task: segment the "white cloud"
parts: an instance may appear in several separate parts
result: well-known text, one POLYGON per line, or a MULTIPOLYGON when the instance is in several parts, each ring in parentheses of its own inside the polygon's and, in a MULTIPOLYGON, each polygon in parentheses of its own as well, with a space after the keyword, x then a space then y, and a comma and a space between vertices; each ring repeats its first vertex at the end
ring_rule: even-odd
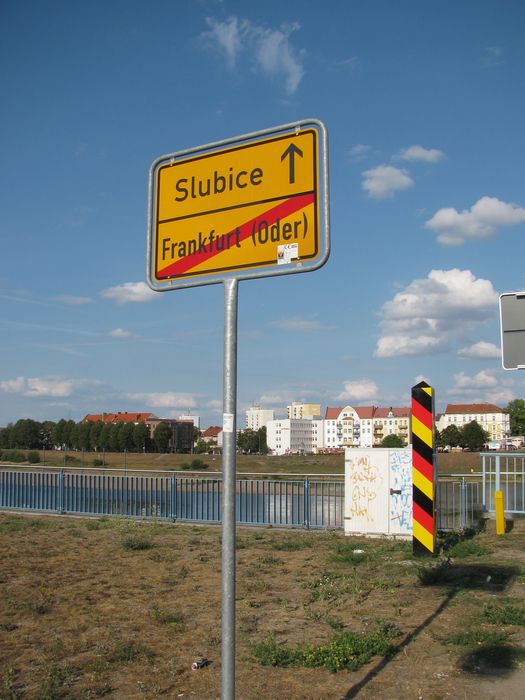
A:
POLYGON ((491 47, 486 47, 485 52, 482 58, 482 62, 486 65, 491 66, 497 66, 505 64, 505 61, 502 56, 502 51, 500 47, 494 46, 489 46, 491 47))
POLYGON ((104 290, 100 293, 102 297, 112 300, 119 304, 132 303, 140 303, 153 301, 157 297, 158 293, 150 289, 145 282, 127 282, 104 290))
POLYGON ((184 409, 194 408, 196 404, 195 398, 189 394, 181 394, 174 392, 138 392, 136 393, 129 393, 125 395, 129 400, 141 402, 148 407, 161 408, 169 408, 173 409, 177 408, 184 409))
POLYGON ((370 401, 378 397, 379 391, 377 384, 374 381, 366 379, 360 379, 362 380, 348 381, 344 382, 343 385, 344 389, 336 398, 339 400, 343 400, 370 401))
POLYGON ((134 334, 121 328, 117 328, 115 329, 110 331, 109 334, 112 337, 122 339, 130 338, 134 337, 134 334))
POLYGON ((447 346, 444 340, 438 337, 426 336, 395 335, 385 335, 378 340, 375 356, 380 357, 414 356, 435 354, 444 351, 447 346))
POLYGON ((54 298, 58 301, 60 301, 68 305, 74 305, 72 306, 80 305, 84 305, 92 303, 93 301, 91 298, 82 296, 66 295, 62 295, 54 298))
POLYGON ((287 93, 291 94, 295 93, 304 74, 304 69, 302 63, 304 52, 295 50, 290 41, 290 35, 301 27, 298 23, 284 24, 278 29, 274 29, 255 24, 248 20, 242 20, 233 16, 223 22, 210 18, 205 19, 210 30, 201 34, 201 38, 219 49, 225 56, 228 67, 232 69, 240 62, 240 54, 247 55, 256 70, 268 76, 283 76, 287 93))
POLYGON ((348 154, 349 159, 353 161, 359 161, 364 159, 369 154, 371 150, 371 146, 363 144, 357 144, 349 149, 348 154))
POLYGON ((206 18, 206 22, 210 28, 210 32, 205 32, 202 36, 212 40, 225 54, 227 63, 231 69, 235 66, 237 55, 241 49, 242 45, 241 30, 237 17, 231 17, 223 22, 217 21, 213 18, 206 18))
POLYGON ((28 378, 20 376, 15 379, 5 380, 0 380, 0 391, 7 393, 20 395, 30 397, 47 397, 62 398, 71 396, 74 392, 80 389, 91 386, 98 386, 103 383, 97 380, 73 379, 69 379, 59 376, 52 376, 40 378, 36 377, 32 378, 28 378))
POLYGON ((503 386, 495 370, 483 370, 472 376, 468 376, 463 371, 453 375, 454 384, 446 393, 454 399, 463 403, 468 402, 476 403, 485 402, 493 403, 503 407, 514 398, 514 392, 510 386, 503 386))
POLYGON ((469 359, 489 359, 496 358, 501 359, 501 348, 495 345, 495 344, 483 341, 476 342, 470 346, 462 348, 458 351, 458 356, 469 359))
POLYGON ((453 376, 455 384, 455 390, 459 389, 464 390, 476 390, 480 389, 493 388, 498 385, 498 380, 493 372, 486 370, 482 370, 474 376, 470 377, 463 372, 456 373, 453 376))
POLYGON ((414 182, 406 170, 383 164, 363 172, 363 177, 362 188, 367 192, 370 197, 378 199, 391 198, 395 192, 406 190, 414 185, 414 182))
POLYGON ((437 211, 425 224, 426 228, 434 230, 437 234, 437 240, 444 245, 453 246, 461 245, 469 240, 477 240, 486 239, 496 234, 500 228, 513 226, 525 222, 525 208, 502 201, 494 197, 485 196, 480 199, 469 209, 459 212, 454 208, 443 208, 437 211))
POLYGON ((490 281, 476 277, 468 270, 450 269, 452 270, 432 270, 426 278, 416 279, 381 307, 381 323, 382 335, 378 341, 375 353, 376 357, 391 357, 405 355, 415 355, 432 354, 446 350, 452 340, 466 330, 497 315, 498 296, 490 281))
POLYGON ((359 60, 357 56, 353 56, 346 59, 337 62, 336 65, 340 67, 345 68, 350 71, 353 71, 357 69, 359 65, 359 60))
POLYGON ((440 149, 427 149, 419 145, 413 145, 408 148, 401 150, 397 157, 402 160, 411 161, 421 161, 431 163, 439 162, 446 156, 440 149))
POLYGON ((289 331, 298 332, 312 332, 329 329, 327 327, 322 325, 320 321, 315 319, 307 319, 299 317, 293 317, 289 318, 271 321, 269 323, 270 326, 289 331))

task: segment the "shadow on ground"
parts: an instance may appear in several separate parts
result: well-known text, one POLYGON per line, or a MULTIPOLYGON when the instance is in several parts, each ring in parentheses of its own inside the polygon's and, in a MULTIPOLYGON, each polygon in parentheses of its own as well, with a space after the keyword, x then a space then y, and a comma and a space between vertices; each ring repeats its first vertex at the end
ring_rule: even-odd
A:
MULTIPOLYGON (((434 565, 421 567, 418 576, 422 586, 434 586, 443 588, 445 596, 434 611, 403 639, 396 647, 395 653, 378 661, 366 674, 363 678, 352 686, 344 696, 345 700, 353 698, 385 668, 397 654, 405 648, 429 626, 447 606, 457 593, 464 590, 480 590, 490 592, 503 592, 520 572, 519 567, 507 566, 498 566, 487 564, 454 564, 448 559, 434 565)), ((466 651, 461 657, 458 664, 462 671, 487 677, 500 677, 511 674, 518 664, 525 656, 525 651, 506 644, 493 644, 466 651)))

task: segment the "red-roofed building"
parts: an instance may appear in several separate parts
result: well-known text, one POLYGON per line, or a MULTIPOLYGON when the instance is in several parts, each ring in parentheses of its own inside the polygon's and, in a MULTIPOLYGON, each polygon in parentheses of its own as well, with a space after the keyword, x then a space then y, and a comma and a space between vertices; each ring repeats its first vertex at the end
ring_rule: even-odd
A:
POLYGON ((510 414, 504 409, 490 403, 482 403, 480 404, 448 404, 444 413, 440 415, 436 422, 436 428, 441 431, 450 425, 455 425, 460 429, 466 424, 474 420, 487 432, 489 441, 502 441, 510 435, 510 414))
POLYGON ((407 445, 410 441, 410 409, 406 407, 395 407, 385 408, 373 406, 366 406, 327 407, 324 420, 325 431, 324 444, 327 451, 342 449, 346 447, 359 447, 364 448, 378 446, 387 435, 395 434, 402 438, 407 445))
POLYGON ((145 413, 138 413, 118 412, 116 413, 88 414, 84 418, 80 423, 96 422, 100 421, 107 424, 120 422, 137 424, 142 422, 147 423, 152 420, 158 420, 157 416, 151 412, 145 413))
POLYGON ((201 434, 200 439, 208 444, 209 449, 215 449, 213 448, 221 449, 223 443, 222 439, 223 433, 222 427, 218 426, 211 426, 204 430, 201 434))

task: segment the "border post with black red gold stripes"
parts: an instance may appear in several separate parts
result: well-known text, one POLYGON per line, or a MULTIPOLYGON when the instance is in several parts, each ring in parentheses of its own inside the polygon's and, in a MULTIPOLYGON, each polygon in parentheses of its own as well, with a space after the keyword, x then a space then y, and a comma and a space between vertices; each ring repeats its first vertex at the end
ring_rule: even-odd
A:
POLYGON ((434 437, 434 400, 433 389, 423 381, 412 388, 412 433, 413 515, 413 554, 419 556, 432 555, 436 554, 436 479, 434 437))

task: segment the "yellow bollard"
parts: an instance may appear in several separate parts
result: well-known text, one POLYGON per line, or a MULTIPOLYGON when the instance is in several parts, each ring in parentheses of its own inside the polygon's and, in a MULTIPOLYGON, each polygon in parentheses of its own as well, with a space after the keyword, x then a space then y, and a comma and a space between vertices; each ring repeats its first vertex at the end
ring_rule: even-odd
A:
POLYGON ((495 511, 496 521, 496 535, 503 535, 505 531, 504 499, 502 491, 495 491, 494 494, 495 511))

